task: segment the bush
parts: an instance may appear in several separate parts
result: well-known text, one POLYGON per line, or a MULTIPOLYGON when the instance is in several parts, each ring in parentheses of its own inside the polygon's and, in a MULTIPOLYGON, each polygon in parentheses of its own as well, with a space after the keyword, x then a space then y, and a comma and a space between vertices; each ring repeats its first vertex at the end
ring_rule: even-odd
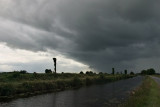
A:
POLYGON ((14 72, 12 76, 13 78, 17 78, 20 77, 20 73, 18 72, 14 72))
POLYGON ((14 94, 15 92, 14 91, 14 87, 13 89, 12 85, 8 84, 6 85, 4 85, 0 87, 0 96, 9 96, 14 94))
POLYGON ((35 71, 33 74, 34 77, 37 77, 38 75, 35 71))
POLYGON ((80 73, 80 74, 84 74, 82 70, 80 73))
POLYGON ((105 77, 102 73, 99 78, 102 79, 106 78, 105 77))
POLYGON ((151 69, 143 70, 142 69, 141 74, 146 75, 152 75, 156 73, 154 69, 153 68, 149 68, 151 69))
POLYGON ((45 73, 52 73, 51 69, 47 69, 46 68, 45 73))
POLYGON ((82 81, 76 76, 75 76, 72 81, 72 86, 75 87, 80 87, 82 85, 82 81))
POLYGON ((130 72, 130 75, 134 75, 134 72, 130 72))
POLYGON ((28 72, 25 70, 21 70, 20 73, 25 74, 28 72))
POLYGON ((95 74, 91 71, 87 71, 86 74, 93 75, 91 74, 95 74))
POLYGON ((90 85, 94 82, 89 78, 87 76, 85 83, 86 81, 86 86, 90 85))
POLYGON ((100 75, 104 73, 103 72, 99 72, 100 75))

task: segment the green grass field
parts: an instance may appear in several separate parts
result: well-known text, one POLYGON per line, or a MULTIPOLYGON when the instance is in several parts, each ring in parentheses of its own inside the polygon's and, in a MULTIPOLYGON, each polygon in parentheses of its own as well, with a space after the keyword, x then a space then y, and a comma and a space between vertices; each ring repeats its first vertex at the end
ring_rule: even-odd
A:
POLYGON ((126 103, 119 107, 160 107, 160 88, 158 84, 152 79, 150 78, 152 77, 147 76, 146 77, 141 86, 136 90, 134 95, 132 95, 126 103))

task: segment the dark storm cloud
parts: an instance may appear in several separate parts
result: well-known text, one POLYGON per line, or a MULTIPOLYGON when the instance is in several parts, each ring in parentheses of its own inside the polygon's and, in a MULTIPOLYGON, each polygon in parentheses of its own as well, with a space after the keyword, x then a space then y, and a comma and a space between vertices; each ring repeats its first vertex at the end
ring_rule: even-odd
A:
MULTIPOLYGON (((160 47, 160 20, 159 5, 160 1, 156 0, 149 1, 143 0, 88 0, 34 0, 30 1, 26 0, 16 0, 16 1, 8 3, 8 8, 0 11, 0 16, 6 20, 10 20, 13 24, 8 30, 7 27, 0 26, 2 30, 0 38, 1 42, 6 42, 10 46, 17 48, 25 49, 35 51, 46 51, 47 49, 51 49, 59 51, 66 54, 70 57, 74 59, 82 62, 100 71, 111 72, 109 71, 113 66, 121 70, 126 68, 131 69, 138 69, 136 61, 143 62, 139 59, 146 59, 154 57, 159 57, 160 53, 159 49, 160 47), (21 26, 17 28, 12 28, 15 26, 21 26), (7 30, 11 32, 6 32, 7 30)), ((143 63, 139 66, 146 66, 143 63)))

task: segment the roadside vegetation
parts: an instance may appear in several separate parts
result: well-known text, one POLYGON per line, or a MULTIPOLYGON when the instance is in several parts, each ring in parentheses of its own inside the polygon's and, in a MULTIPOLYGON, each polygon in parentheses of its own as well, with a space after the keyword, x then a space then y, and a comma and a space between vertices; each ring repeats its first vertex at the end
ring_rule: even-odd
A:
POLYGON ((151 69, 143 70, 142 69, 141 74, 144 75, 152 75, 156 74, 156 72, 153 68, 149 68, 151 69))
POLYGON ((47 73, 28 73, 24 70, 20 71, 16 71, 8 73, 0 73, 0 101, 6 101, 6 100, 15 98, 20 97, 25 97, 34 95, 48 92, 59 91, 67 89, 72 89, 90 85, 95 84, 101 84, 110 82, 122 79, 130 78, 135 76, 134 74, 130 75, 131 74, 110 74, 102 73, 102 72, 98 74, 94 73, 91 71, 85 72, 87 73, 80 72, 79 74, 71 73, 47 73))
POLYGON ((121 107, 159 107, 160 103, 160 89, 159 85, 151 78, 152 77, 146 76, 142 84, 139 88, 136 89, 136 91, 131 92, 131 96, 125 103, 120 106, 121 107))

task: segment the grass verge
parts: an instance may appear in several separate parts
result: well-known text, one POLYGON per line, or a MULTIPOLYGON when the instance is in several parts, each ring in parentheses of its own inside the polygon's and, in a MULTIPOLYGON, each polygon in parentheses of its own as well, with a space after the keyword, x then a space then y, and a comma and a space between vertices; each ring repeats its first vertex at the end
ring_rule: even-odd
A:
POLYGON ((160 88, 159 86, 151 77, 147 76, 146 77, 142 84, 136 91, 131 93, 132 94, 130 98, 129 97, 128 101, 121 105, 120 107, 159 107, 160 105, 160 88))

